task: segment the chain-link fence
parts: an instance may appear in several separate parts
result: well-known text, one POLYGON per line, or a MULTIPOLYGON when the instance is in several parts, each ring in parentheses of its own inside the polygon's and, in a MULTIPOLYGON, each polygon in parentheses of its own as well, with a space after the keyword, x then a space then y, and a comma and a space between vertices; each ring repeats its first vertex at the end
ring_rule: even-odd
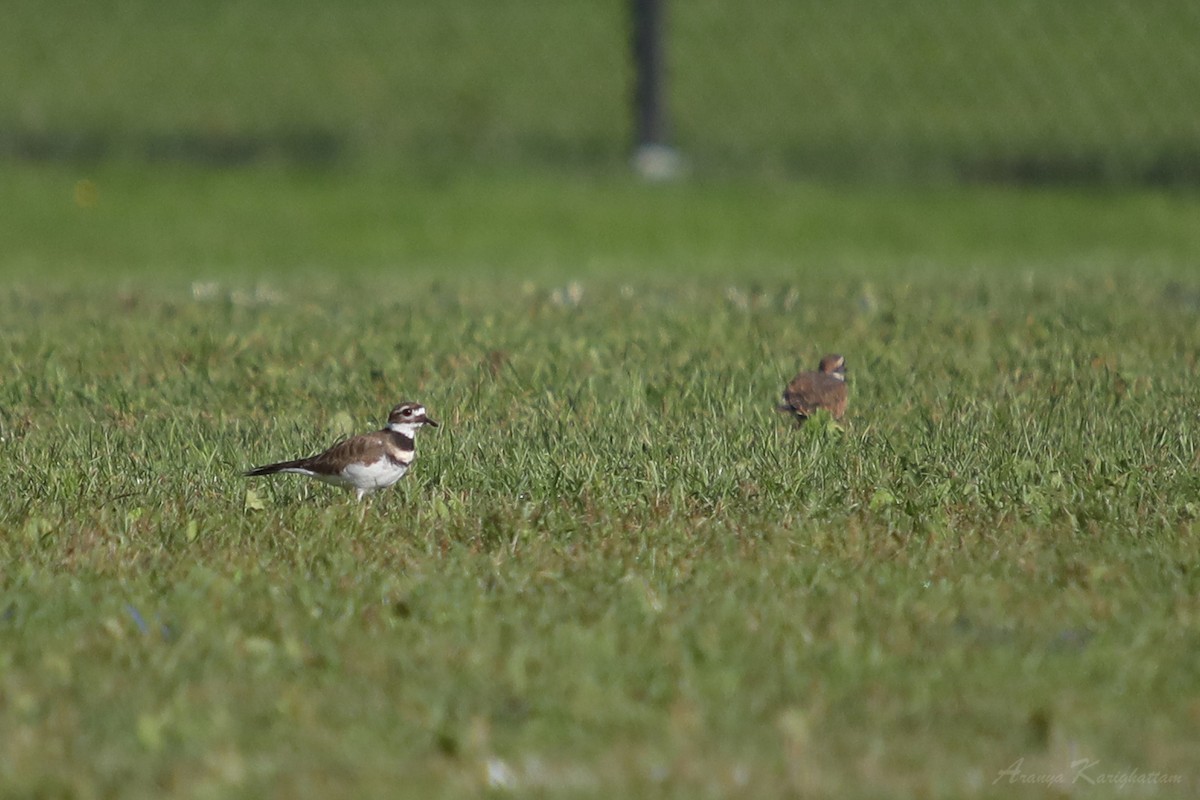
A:
MULTIPOLYGON (((90 3, 79 0, 18 0, 7 7, 0 35, 0 157, 34 160, 126 158, 223 164, 278 160, 325 166, 349 163, 410 168, 474 164, 625 169, 632 142, 631 0, 559 0, 548 4, 513 0, 369 0, 336 6, 311 0, 219 0, 185 8, 144 0, 90 3)), ((774 175, 839 179, 921 179, 1200 184, 1200 3, 1195 0, 729 0, 666 0, 663 45, 668 138, 696 175, 774 175)))
POLYGON ((696 0, 672 5, 673 109, 680 146, 699 162, 721 167, 835 175, 946 175, 967 180, 1200 182, 1200 3, 1171 0, 856 0, 840 3, 799 0, 771 7, 718 0, 696 0))

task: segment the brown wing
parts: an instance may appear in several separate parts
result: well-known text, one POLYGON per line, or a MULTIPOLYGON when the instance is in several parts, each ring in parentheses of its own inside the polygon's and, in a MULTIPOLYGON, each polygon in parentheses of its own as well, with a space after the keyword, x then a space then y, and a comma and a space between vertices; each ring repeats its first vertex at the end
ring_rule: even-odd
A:
POLYGON ((374 432, 353 437, 337 443, 320 453, 305 459, 301 459, 291 465, 307 469, 319 474, 339 474, 347 463, 358 461, 372 463, 385 455, 386 451, 384 432, 374 432))
POLYGON ((847 403, 847 388, 845 382, 827 374, 816 372, 804 372, 796 375, 786 388, 783 395, 785 404, 800 417, 805 418, 812 415, 819 409, 828 409, 835 419, 840 419, 844 415, 847 403))

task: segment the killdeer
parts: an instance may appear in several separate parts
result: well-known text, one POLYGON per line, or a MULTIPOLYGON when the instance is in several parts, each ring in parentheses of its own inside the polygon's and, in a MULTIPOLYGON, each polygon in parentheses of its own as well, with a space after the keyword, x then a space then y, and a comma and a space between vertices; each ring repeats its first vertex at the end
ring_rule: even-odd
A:
POLYGON ((779 412, 795 415, 799 424, 803 423, 819 409, 827 409, 835 420, 840 420, 845 413, 848 397, 847 386, 845 382, 845 360, 841 355, 829 354, 820 359, 818 371, 798 373, 789 383, 783 393, 783 404, 778 407, 779 412))
POLYGON ((354 488, 358 500, 378 489, 389 487, 404 476, 415 457, 415 437, 417 429, 426 424, 437 428, 438 423, 427 416, 425 406, 414 402, 402 402, 391 409, 386 426, 378 431, 353 437, 337 443, 326 450, 311 457, 275 463, 254 468, 246 472, 245 476, 257 476, 281 473, 294 473, 306 475, 331 484, 354 488))

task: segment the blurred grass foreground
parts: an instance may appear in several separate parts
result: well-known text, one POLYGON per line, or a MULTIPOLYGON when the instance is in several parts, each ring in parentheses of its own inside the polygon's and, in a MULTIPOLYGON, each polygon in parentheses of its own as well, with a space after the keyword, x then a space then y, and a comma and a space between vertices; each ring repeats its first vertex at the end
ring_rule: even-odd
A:
MULTIPOLYGON (((118 3, 20 0, 8 6, 0 33, 0 159, 89 162, 107 159, 228 165, 272 163, 324 166, 351 164, 442 171, 461 164, 622 168, 630 151, 629 3, 622 0, 531 3, 460 0, 446 4, 368 0, 354 4, 238 2, 169 6, 142 0, 118 3)), ((669 3, 666 33, 669 108, 673 139, 698 174, 941 180, 971 182, 1196 185, 1200 177, 1200 6, 1189 0, 1064 0, 1060 2, 945 0, 837 4, 767 0, 750 7, 724 0, 669 3)))

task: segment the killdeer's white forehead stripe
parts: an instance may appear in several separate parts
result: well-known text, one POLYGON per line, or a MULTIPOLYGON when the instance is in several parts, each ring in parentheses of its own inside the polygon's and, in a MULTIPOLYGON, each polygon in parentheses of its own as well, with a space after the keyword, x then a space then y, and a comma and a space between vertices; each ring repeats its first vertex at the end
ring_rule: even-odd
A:
POLYGON ((399 417, 402 419, 410 419, 414 417, 425 416, 426 410, 424 406, 416 404, 402 404, 393 408, 389 417, 399 417))

